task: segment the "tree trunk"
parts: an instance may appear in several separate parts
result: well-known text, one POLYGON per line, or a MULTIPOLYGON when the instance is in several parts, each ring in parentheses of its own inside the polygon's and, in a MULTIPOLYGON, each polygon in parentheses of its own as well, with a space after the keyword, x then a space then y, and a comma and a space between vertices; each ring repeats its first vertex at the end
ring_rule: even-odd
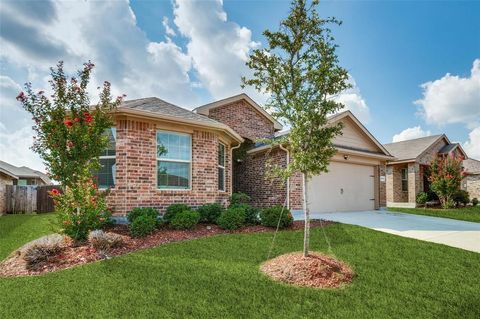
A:
POLYGON ((307 257, 309 253, 309 245, 310 233, 309 235, 310 229, 310 214, 308 205, 307 190, 307 175, 304 173, 302 173, 303 181, 303 199, 304 219, 305 223, 304 230, 304 244, 303 253, 304 257, 307 257))

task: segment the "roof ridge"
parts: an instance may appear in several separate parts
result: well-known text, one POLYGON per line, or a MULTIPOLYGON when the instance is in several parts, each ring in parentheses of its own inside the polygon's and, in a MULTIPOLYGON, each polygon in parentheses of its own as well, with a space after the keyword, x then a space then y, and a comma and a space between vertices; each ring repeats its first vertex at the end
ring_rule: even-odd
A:
MULTIPOLYGON (((434 134, 436 135, 431 135, 417 138, 411 139, 396 142, 386 143, 382 144, 384 145, 388 145, 400 143, 405 142, 416 141, 416 140, 432 138, 437 138, 445 135, 443 134, 434 134)), ((454 143, 449 143, 452 144, 456 144, 454 143)))

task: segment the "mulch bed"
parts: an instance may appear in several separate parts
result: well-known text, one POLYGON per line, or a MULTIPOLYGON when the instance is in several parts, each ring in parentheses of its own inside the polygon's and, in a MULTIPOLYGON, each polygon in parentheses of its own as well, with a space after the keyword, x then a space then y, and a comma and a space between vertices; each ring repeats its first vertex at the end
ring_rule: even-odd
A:
MULTIPOLYGON (((50 257, 38 267, 35 269, 28 269, 22 253, 27 244, 17 250, 0 263, 0 277, 34 276, 69 268, 76 266, 125 254, 139 250, 153 247, 173 242, 188 240, 222 234, 243 233, 274 232, 274 229, 260 225, 254 226, 247 226, 234 231, 230 231, 222 229, 216 225, 211 225, 201 224, 197 225, 191 230, 176 230, 168 228, 161 228, 150 235, 142 238, 134 238, 130 237, 128 226, 119 224, 108 227, 105 231, 115 233, 122 236, 124 243, 121 247, 112 249, 106 255, 97 251, 92 247, 87 242, 79 245, 66 238, 60 253, 50 257)), ((313 228, 334 223, 330 221, 311 220, 310 224, 312 229, 313 228)), ((300 230, 304 228, 304 221, 295 221, 290 230, 300 230)))
POLYGON ((353 270, 346 264, 330 256, 312 252, 305 258, 301 252, 296 252, 279 256, 266 262, 261 265, 260 270, 268 276, 275 280, 289 284, 300 286, 319 288, 339 288, 351 282, 354 276, 353 270))

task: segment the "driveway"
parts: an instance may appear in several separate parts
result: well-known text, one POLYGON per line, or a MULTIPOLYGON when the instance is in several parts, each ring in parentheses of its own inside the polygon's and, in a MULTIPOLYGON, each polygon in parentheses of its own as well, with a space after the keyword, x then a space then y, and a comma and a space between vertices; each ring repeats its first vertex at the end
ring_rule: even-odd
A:
MULTIPOLYGON (((349 224, 357 225, 388 233, 446 245, 480 253, 480 223, 469 222, 443 218, 401 213, 381 210, 377 211, 348 212, 330 213, 322 213, 312 214, 312 218, 329 220, 349 224)), ((303 213, 294 213, 294 219, 303 220, 303 213)))

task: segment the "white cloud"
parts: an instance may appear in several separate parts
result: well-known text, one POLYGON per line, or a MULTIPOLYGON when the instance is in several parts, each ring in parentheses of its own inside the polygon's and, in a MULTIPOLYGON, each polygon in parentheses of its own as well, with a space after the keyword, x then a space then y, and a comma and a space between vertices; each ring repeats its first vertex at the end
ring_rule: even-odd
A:
POLYGON ((468 157, 469 157, 480 160, 480 127, 475 127, 469 134, 469 139, 463 145, 468 157))
POLYGON ((480 59, 476 59, 473 63, 470 76, 465 78, 454 75, 448 73, 442 78, 422 84, 423 94, 423 98, 414 102, 420 107, 420 112, 425 118, 427 123, 440 125, 454 123, 462 123, 471 128, 480 125, 480 59))
POLYGON ((399 133, 394 135, 392 139, 392 142, 398 142, 413 139, 429 136, 431 135, 431 132, 427 130, 428 131, 424 131, 420 126, 418 126, 414 127, 408 128, 399 133))
POLYGON ((169 24, 169 20, 168 17, 163 17, 162 21, 162 25, 164 26, 166 34, 169 36, 174 36, 176 35, 175 31, 171 28, 169 24))
MULTIPOLYGON (((253 41, 251 31, 247 28, 227 20, 227 16, 223 8, 222 1, 198 1, 176 0, 174 4, 174 22, 180 33, 188 39, 187 48, 188 54, 192 59, 195 70, 204 87, 210 92, 215 99, 223 98, 230 95, 237 94, 241 91, 240 84, 240 78, 248 71, 245 65, 250 50, 260 45, 253 41)), ((259 96, 255 93, 251 92, 255 99, 259 96)))
POLYGON ((346 107, 339 111, 350 110, 362 123, 368 123, 370 119, 370 113, 369 108, 365 100, 362 96, 360 90, 352 76, 350 76, 348 81, 352 84, 352 88, 349 89, 335 97, 335 100, 342 103, 346 107))
POLYGON ((40 171, 44 171, 44 166, 39 156, 32 152, 29 148, 32 144, 33 140, 33 133, 32 129, 28 127, 24 127, 14 131, 7 130, 4 125, 0 122, 0 160, 5 161, 16 166, 26 166, 40 171))

